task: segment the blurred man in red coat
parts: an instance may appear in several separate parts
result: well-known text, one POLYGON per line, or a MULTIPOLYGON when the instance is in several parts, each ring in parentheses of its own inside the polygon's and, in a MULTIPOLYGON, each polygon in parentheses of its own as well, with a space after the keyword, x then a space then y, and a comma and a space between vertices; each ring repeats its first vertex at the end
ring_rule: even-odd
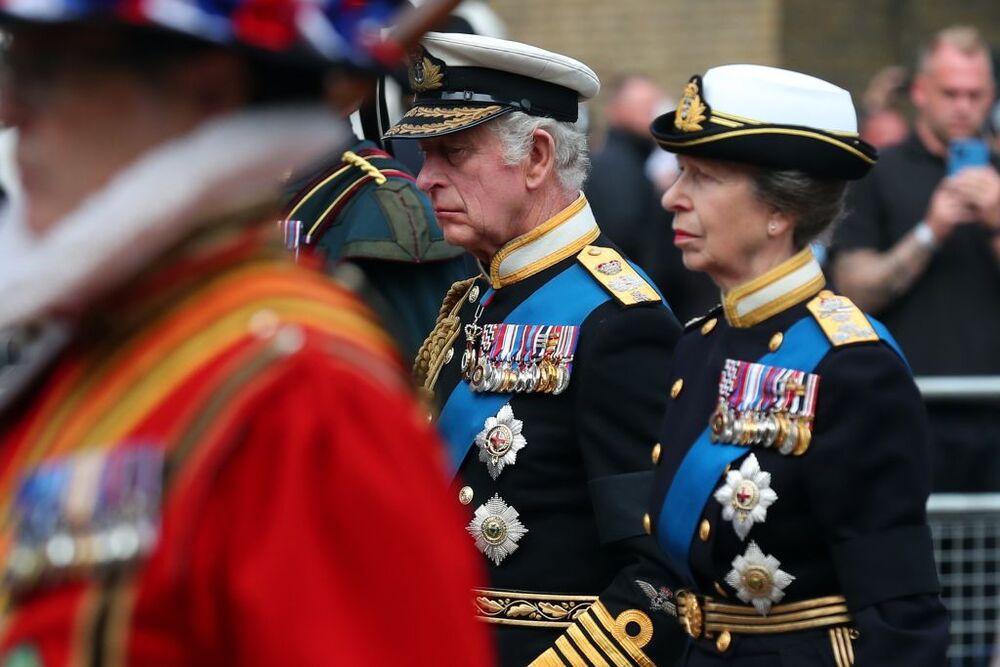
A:
POLYGON ((0 328, 18 331, 19 361, 0 375, 0 562, 4 568, 0 665, 485 665, 491 662, 468 596, 477 568, 443 484, 437 442, 414 407, 398 357, 362 303, 315 272, 288 262, 277 230, 282 180, 342 145, 348 135, 318 102, 331 63, 371 68, 365 35, 389 17, 391 7, 362 2, 0 2, 0 15, 8 29, 0 105, 3 122, 20 130, 17 158, 26 197, 2 224, 22 226, 27 240, 12 261, 0 267, 0 328))

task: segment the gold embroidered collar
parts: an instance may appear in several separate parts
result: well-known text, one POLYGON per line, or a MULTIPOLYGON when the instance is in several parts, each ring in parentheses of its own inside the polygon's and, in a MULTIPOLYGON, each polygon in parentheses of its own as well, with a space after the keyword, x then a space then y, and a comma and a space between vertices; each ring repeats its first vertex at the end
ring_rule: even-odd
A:
POLYGON ((807 247, 778 266, 725 294, 723 298, 723 305, 727 321, 735 328, 751 327, 817 294, 825 284, 823 273, 811 250, 807 247))
POLYGON ((499 249, 490 262, 489 271, 490 284, 495 289, 515 283, 539 272, 579 252, 598 237, 600 232, 585 196, 581 193, 573 203, 539 226, 507 243, 499 249))

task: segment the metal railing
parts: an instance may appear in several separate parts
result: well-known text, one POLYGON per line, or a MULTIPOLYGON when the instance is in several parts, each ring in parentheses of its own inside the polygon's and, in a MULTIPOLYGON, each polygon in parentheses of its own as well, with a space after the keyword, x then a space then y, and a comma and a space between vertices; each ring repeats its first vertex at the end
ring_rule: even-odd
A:
POLYGON ((914 378, 925 402, 938 402, 951 401, 974 402, 1000 400, 1000 376, 935 376, 931 377, 920 377, 914 378))
POLYGON ((930 497, 928 504, 928 518, 933 538, 935 558, 942 587, 942 598, 950 613, 951 642, 948 654, 950 667, 987 667, 997 650, 997 633, 1000 620, 1000 493, 994 494, 937 494, 930 497))
MULTIPOLYGON (((1000 492, 972 494, 933 494, 928 501, 928 519, 933 537, 934 553, 942 587, 942 598, 950 613, 951 642, 948 653, 949 667, 1000 667, 1000 524, 1000 492)), ((985 402, 997 402, 1000 411, 1000 376, 938 376, 916 378, 916 382, 926 403, 952 403, 961 402, 980 405, 985 402)), ((1000 491, 1000 479, 996 490, 1000 491)))

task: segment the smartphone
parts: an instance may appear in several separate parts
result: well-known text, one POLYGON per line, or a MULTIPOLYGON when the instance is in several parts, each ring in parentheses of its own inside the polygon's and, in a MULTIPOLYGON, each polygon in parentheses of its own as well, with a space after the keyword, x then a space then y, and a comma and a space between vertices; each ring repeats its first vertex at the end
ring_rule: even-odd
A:
POLYGON ((965 139, 952 141, 949 146, 947 161, 947 172, 949 176, 954 175, 967 168, 989 165, 989 149, 987 143, 979 139, 965 139))

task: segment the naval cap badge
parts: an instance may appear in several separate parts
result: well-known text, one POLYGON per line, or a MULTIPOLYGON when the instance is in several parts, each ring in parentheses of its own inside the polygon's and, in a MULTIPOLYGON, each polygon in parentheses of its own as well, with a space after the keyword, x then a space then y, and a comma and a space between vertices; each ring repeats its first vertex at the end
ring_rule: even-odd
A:
POLYGON ((519 520, 519 513, 503 501, 497 493, 492 498, 476 510, 473 518, 466 529, 473 537, 477 548, 497 566, 517 549, 519 540, 529 531, 519 520))
POLYGON ((443 76, 442 65, 437 64, 422 47, 415 53, 411 55, 408 76, 410 86, 413 92, 419 93, 437 89, 443 87, 443 76))
POLYGON ((741 540, 745 540, 754 524, 758 522, 762 523, 766 520, 767 510, 778 498, 776 493, 770 486, 771 474, 762 470, 754 453, 750 453, 744 460, 738 470, 732 470, 727 473, 725 483, 714 493, 714 497, 722 506, 722 516, 723 520, 732 522, 735 531, 741 540))
POLYGON ((516 463, 517 453, 526 446, 526 440, 522 434, 523 422, 515 418, 509 403, 503 406, 494 417, 490 417, 485 420, 484 427, 475 437, 475 442, 479 450, 479 461, 486 463, 488 471, 492 479, 496 480, 505 467, 516 463))
POLYGON ((705 113, 707 108, 700 98, 701 86, 701 76, 694 76, 686 86, 683 96, 677 107, 674 120, 674 124, 677 129, 684 132, 701 131, 703 128, 701 124, 706 118, 705 113))

